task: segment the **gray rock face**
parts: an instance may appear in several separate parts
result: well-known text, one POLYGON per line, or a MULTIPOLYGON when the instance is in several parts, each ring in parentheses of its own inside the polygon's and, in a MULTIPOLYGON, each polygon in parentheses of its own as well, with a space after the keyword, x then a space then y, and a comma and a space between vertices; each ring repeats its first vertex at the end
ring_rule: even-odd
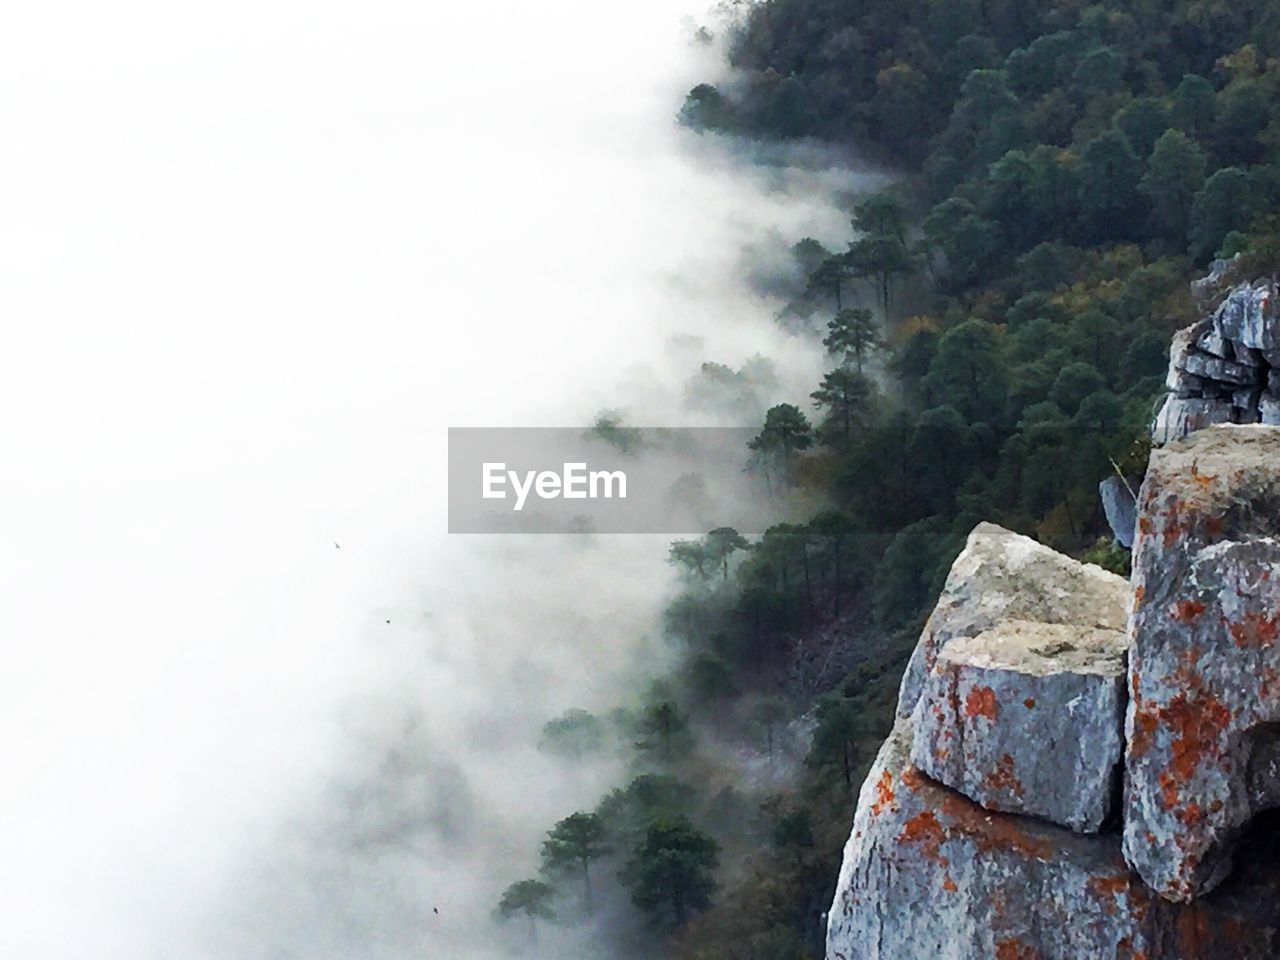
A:
POLYGON ((1280 852, 1275 828, 1259 832, 1256 858, 1210 898, 1192 905, 1170 903, 1154 895, 1126 868, 1116 835, 1085 836, 1032 818, 990 812, 923 775, 910 764, 911 722, 899 721, 864 783, 828 923, 826 960, 1181 960, 1259 960, 1280 956, 1280 920, 1275 905, 1280 894, 1280 852))
POLYGON ((1185 398, 1174 395, 1167 398, 1157 415, 1152 432, 1153 438, 1158 445, 1184 437, 1193 432, 1221 423, 1232 423, 1233 406, 1230 400, 1185 398))
POLYGON ((1198 280, 1192 282, 1191 287, 1192 294, 1197 303, 1206 308, 1210 306, 1220 296, 1239 266, 1240 258, 1238 254, 1231 258, 1214 260, 1210 266, 1210 273, 1198 280))
POLYGON ((1136 505, 1136 498, 1130 484, 1119 476, 1112 476, 1103 480, 1099 485, 1099 492, 1107 522, 1112 530, 1115 541, 1127 550, 1132 548, 1137 520, 1136 505))
POLYGON ((952 640, 938 655, 913 716, 914 740, 910 759, 922 772, 992 810, 1035 815, 1079 831, 1098 831, 1110 812, 1122 750, 1126 635, 1121 631, 1005 619, 979 636, 952 640))
POLYGON ((1154 452, 1140 496, 1139 532, 1134 551, 1134 596, 1127 737, 1124 844, 1125 857, 1149 885, 1166 898, 1187 902, 1212 890, 1231 872, 1233 846, 1243 827, 1261 810, 1275 806, 1280 795, 1276 761, 1280 729, 1280 491, 1280 427, 1219 425, 1154 452))
POLYGON ((1012 619, 1121 631, 1125 627, 1129 590, 1125 580, 1098 567, 1079 563, 1026 537, 985 522, 974 529, 950 571, 941 596, 924 629, 902 680, 898 709, 900 717, 910 718, 920 697, 926 676, 933 668, 939 653, 952 639, 977 636, 1003 620, 1012 619))
POLYGON ((1280 956, 1280 426, 1216 425, 1154 451, 1139 498, 1131 590, 1124 582, 988 523, 976 528, 953 568, 904 678, 897 724, 863 786, 828 924, 827 960, 1049 960, 1103 957, 1134 960, 1247 960, 1280 956), (1109 814, 1119 755, 1125 780, 1119 822, 1109 814))
MULTIPOLYGON (((1270 282, 1256 284, 1242 283, 1232 289, 1210 316, 1176 333, 1171 346, 1167 387, 1171 390, 1152 427, 1153 440, 1162 445, 1214 424, 1273 422, 1280 399, 1280 294, 1270 282)), ((1226 262, 1215 263, 1215 271, 1199 287, 1201 293, 1216 290, 1231 266, 1226 262)), ((1199 297, 1206 307, 1213 297, 1199 297)))

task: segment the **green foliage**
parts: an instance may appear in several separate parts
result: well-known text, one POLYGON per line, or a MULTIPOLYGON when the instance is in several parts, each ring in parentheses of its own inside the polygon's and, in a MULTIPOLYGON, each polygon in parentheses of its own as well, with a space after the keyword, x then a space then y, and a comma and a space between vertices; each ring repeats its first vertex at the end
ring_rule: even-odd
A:
POLYGON ((553 920, 555 915, 552 905, 555 895, 554 888, 546 882, 536 879, 526 879, 512 884, 504 890, 496 910, 496 916, 501 920, 510 920, 518 916, 526 917, 532 926, 536 920, 553 920))
POLYGON ((687 718, 672 700, 662 699, 645 706, 637 721, 637 734, 639 738, 635 744, 637 749, 668 765, 687 752, 690 746, 690 732, 687 718))
POLYGON ((680 122, 696 130, 708 130, 731 131, 737 128, 739 123, 735 108, 714 85, 704 83, 696 86, 689 92, 679 114, 680 122))
POLYGON ((1155 233, 1171 239, 1178 249, 1184 245, 1192 204, 1205 182, 1206 160, 1202 150, 1191 138, 1179 130, 1168 129, 1156 140, 1147 168, 1139 186, 1151 208, 1151 226, 1155 233))
POLYGON ((1202 190, 1195 196, 1190 215, 1189 235, 1191 255, 1201 260, 1211 256, 1221 245, 1226 236, 1232 231, 1247 229, 1255 214, 1253 191, 1253 183, 1247 171, 1238 167, 1229 167, 1218 170, 1206 181, 1202 190))
POLYGON ((644 774, 632 780, 627 787, 614 790, 601 800, 596 812, 609 829, 610 835, 618 837, 633 837, 645 831, 651 823, 659 819, 691 816, 697 805, 697 791, 689 784, 670 774, 644 774))
POLYGON ((990 322, 974 318, 961 323, 947 331, 940 339, 925 381, 926 395, 949 404, 963 419, 980 421, 998 418, 1003 409, 1006 390, 1006 368, 1001 356, 1001 331, 990 322))
POLYGON ((604 745, 606 736, 604 724, 596 717, 585 710, 574 708, 544 724, 539 748, 546 751, 577 759, 599 751, 604 745))
POLYGON ((1109 538, 1101 537, 1090 549, 1081 555, 1080 559, 1084 562, 1094 564, 1112 572, 1127 578, 1131 573, 1130 553, 1121 547, 1109 538))
POLYGON ((542 848, 542 864, 544 872, 553 877, 569 872, 580 874, 584 886, 583 895, 584 908, 589 915, 593 910, 593 894, 590 868, 591 864, 611 851, 603 819, 596 813, 576 812, 558 822, 548 833, 542 848))
POLYGON ((632 888, 632 899, 635 905, 661 920, 681 925, 692 913, 707 908, 715 886, 713 872, 719 859, 719 845, 709 836, 699 831, 686 818, 663 818, 649 825, 622 874, 623 883, 632 888))
POLYGON ((754 464, 761 469, 771 488, 775 478, 785 482, 789 481, 795 456, 813 446, 813 430, 805 414, 793 404, 783 403, 770 408, 767 412, 762 429, 748 444, 749 448, 755 455, 754 464))
POLYGON ((1140 468, 1147 418, 1162 389, 1170 334, 1195 316, 1186 285, 1210 256, 1240 253, 1242 275, 1280 271, 1280 66, 1280 5, 1267 0, 1236 6, 1179 0, 1165 4, 1065 3, 1060 0, 771 0, 751 7, 732 47, 741 82, 692 90, 681 117, 694 127, 778 137, 812 136, 851 143, 904 168, 903 189, 867 196, 852 210, 853 242, 843 252, 801 239, 786 265, 806 278, 788 319, 829 318, 825 341, 833 366, 811 387, 816 426, 792 403, 771 407, 750 447, 767 478, 828 500, 830 509, 770 529, 748 547, 727 534, 674 543, 670 559, 688 575, 664 622, 685 656, 677 683, 643 709, 645 754, 697 781, 717 764, 684 746, 663 761, 662 704, 672 717, 729 718, 718 732, 774 756, 774 731, 786 716, 812 708, 815 725, 804 768, 750 840, 752 851, 712 903, 709 870, 660 827, 675 815, 720 829, 698 789, 670 778, 640 779, 600 803, 600 817, 635 852, 625 873, 640 906, 682 924, 663 952, 679 960, 791 960, 822 955, 821 923, 852 809, 854 791, 891 722, 901 666, 965 536, 981 520, 995 521, 1121 573, 1129 558, 1108 539, 1096 486, 1119 462, 1128 476, 1140 468), (798 696, 796 678, 832 636, 858 636, 854 669, 835 687, 824 673, 798 696), (704 882, 678 907, 672 863, 704 882), (911 316, 901 316, 905 278, 918 269, 929 279, 912 283, 911 316))
POLYGON ((842 310, 828 323, 827 335, 822 341, 829 354, 839 360, 844 367, 854 363, 858 372, 862 374, 864 362, 872 352, 884 345, 870 310, 847 308, 842 310))
POLYGON ((826 413, 818 428, 817 435, 824 443, 847 446, 851 442, 855 430, 865 428, 871 421, 875 413, 873 402, 875 391, 872 381, 861 372, 840 368, 825 374, 818 390, 810 394, 816 406, 826 413))

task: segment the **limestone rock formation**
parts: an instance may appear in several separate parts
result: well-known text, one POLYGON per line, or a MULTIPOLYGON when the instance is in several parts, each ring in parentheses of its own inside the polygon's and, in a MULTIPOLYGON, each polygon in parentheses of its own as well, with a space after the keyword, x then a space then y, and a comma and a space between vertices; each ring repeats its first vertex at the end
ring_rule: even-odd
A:
POLYGON ((1103 480, 1099 485, 1099 494, 1107 521, 1112 530, 1115 542, 1127 550, 1132 548, 1136 525, 1136 497, 1133 490, 1137 483, 1131 484, 1127 479, 1120 476, 1112 476, 1103 480))
POLYGON ((1241 256, 1237 254, 1230 258, 1214 260, 1210 266, 1210 271, 1206 276, 1191 283, 1191 292, 1197 304, 1206 309, 1212 308, 1219 299, 1226 287, 1230 286, 1241 266, 1241 256))
POLYGON ((913 715, 914 739, 911 758, 916 767, 944 785, 955 788, 988 809, 1033 814, 1080 831, 1097 831, 1110 813, 1122 751, 1126 634, 1119 631, 1006 619, 975 637, 952 640, 938 656, 913 715))
POLYGON ((1033 818, 988 812, 967 798, 930 780, 910 763, 911 723, 900 720, 882 749, 863 787, 828 923, 826 960, 1227 960, 1259 960, 1280 956, 1280 919, 1275 908, 1280 892, 1280 835, 1272 828, 1258 833, 1256 857, 1208 900, 1192 904, 1174 904, 1155 895, 1126 867, 1117 835, 1086 836, 1033 818))
POLYGON ((1275 765, 1280 746, 1280 494, 1280 429, 1261 426, 1218 426, 1154 452, 1141 493, 1139 533, 1134 552, 1134 595, 1130 704, 1128 708, 1124 848, 1130 864, 1164 897, 1187 901, 1214 889, 1231 871, 1233 846, 1243 827, 1260 811, 1280 803, 1280 777, 1275 765))
MULTIPOLYGON (((1157 416, 1152 435, 1156 443, 1166 443, 1217 423, 1251 423, 1280 424, 1280 315, 1277 311, 1278 290, 1270 280, 1254 284, 1242 283, 1231 290, 1210 316, 1176 333, 1171 346, 1167 387, 1171 392, 1157 416)), ((1196 295, 1207 298, 1228 266, 1215 264, 1215 273, 1204 279, 1196 295)))
POLYGON ((1221 425, 1156 450, 1139 496, 1132 585, 988 523, 974 529, 926 626, 903 683, 897 723, 863 786, 828 922, 827 960, 1079 960, 1258 960, 1280 956, 1280 661, 1280 427, 1221 425), (1124 802, 1115 810, 1117 774, 1124 770, 1124 802))
POLYGON ((1034 541, 990 523, 982 523, 971 532, 964 549, 951 568, 942 593, 905 672, 900 691, 899 717, 910 718, 939 652, 954 638, 977 636, 1003 620, 1012 619, 1119 631, 1125 628, 1129 590, 1123 579, 1096 566, 1081 564, 1034 541))

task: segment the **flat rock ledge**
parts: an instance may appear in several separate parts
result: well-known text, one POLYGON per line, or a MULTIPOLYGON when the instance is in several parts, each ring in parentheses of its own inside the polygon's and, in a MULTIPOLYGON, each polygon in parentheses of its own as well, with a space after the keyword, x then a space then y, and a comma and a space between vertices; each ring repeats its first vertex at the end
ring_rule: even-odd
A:
POLYGON ((981 523, 970 533, 964 549, 953 564, 939 600, 930 617, 905 672, 899 696, 899 717, 911 717, 940 652, 954 639, 976 636, 1009 619, 1109 630, 1124 630, 1126 623, 1130 592, 1125 580, 1098 567, 1077 562, 1029 538, 990 523, 981 523))
POLYGON ((930 780, 910 763, 912 724, 899 720, 863 785, 828 925, 826 960, 1223 960, 1270 960, 1280 955, 1280 832, 1271 825, 1252 841, 1258 855, 1211 896, 1190 904, 1172 903, 1154 894, 1125 866, 1118 835, 1083 835, 1033 818, 990 812, 962 795, 930 780))
POLYGON ((938 655, 914 712, 912 761, 921 771, 991 810, 1034 815, 1082 832, 1097 832, 1111 813, 1123 750, 1122 731, 1125 709, 1124 673, 1127 638, 1123 631, 1010 619, 972 638, 953 639, 938 655))
POLYGON ((1133 562, 1134 604, 1125 784, 1124 851, 1131 865, 1165 898, 1188 902, 1213 890, 1231 873, 1238 837, 1257 814, 1280 804, 1280 596, 1280 428, 1261 426, 1216 426, 1154 452, 1139 498, 1140 518, 1133 562))

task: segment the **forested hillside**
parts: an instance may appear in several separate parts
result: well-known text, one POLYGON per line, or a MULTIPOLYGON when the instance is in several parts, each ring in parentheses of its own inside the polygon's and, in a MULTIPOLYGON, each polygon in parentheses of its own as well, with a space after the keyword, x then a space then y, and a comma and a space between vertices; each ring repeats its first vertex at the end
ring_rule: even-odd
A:
MULTIPOLYGON (((1110 542, 1097 497, 1098 481, 1118 471, 1134 480, 1146 461, 1145 435, 1163 383, 1170 334, 1193 319, 1188 284, 1214 258, 1242 254, 1235 269, 1253 276, 1276 269, 1280 215, 1280 2, 1082 2, 1035 0, 769 0, 751 6, 731 44, 739 80, 723 89, 703 84, 690 92, 680 118, 698 129, 769 138, 817 137, 894 166, 900 185, 850 210, 856 238, 846 251, 803 240, 792 251, 810 279, 782 319, 822 330, 831 367, 809 397, 771 409, 752 448, 788 485, 824 492, 834 506, 805 523, 776 527, 752 543, 725 529, 671 549, 689 587, 669 610, 669 634, 685 653, 684 667, 634 712, 613 719, 563 718, 550 734, 557 743, 594 744, 612 729, 637 746, 639 779, 548 840, 549 877, 569 864, 585 877, 591 857, 618 864, 604 875, 654 918, 654 938, 629 937, 629 948, 682 958, 788 960, 821 956, 821 914, 829 904, 857 785, 885 732, 904 657, 964 536, 980 520, 992 521, 1123 573, 1129 558, 1110 542), (763 804, 714 761, 725 739, 772 752, 774 732, 801 715, 811 720, 804 767, 763 804), (802 668, 813 649, 839 651, 845 677, 802 668), (721 742, 698 744, 710 729, 721 742)), ((527 888, 541 899, 527 914, 550 913, 555 891, 527 888)))

